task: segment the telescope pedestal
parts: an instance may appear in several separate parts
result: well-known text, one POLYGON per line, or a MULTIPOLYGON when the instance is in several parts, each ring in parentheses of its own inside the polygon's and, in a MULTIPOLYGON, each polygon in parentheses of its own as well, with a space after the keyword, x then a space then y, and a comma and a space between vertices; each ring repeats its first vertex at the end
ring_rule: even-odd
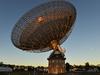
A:
POLYGON ((56 50, 52 52, 48 59, 48 73, 53 74, 61 74, 66 72, 65 65, 65 59, 67 59, 63 56, 65 56, 64 53, 61 52, 57 50, 56 50))

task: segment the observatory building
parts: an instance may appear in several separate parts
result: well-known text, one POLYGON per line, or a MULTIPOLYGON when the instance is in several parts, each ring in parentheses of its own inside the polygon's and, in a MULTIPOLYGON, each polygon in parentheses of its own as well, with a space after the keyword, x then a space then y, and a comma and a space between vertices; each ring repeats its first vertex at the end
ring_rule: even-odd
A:
POLYGON ((49 57, 48 60, 48 73, 53 74, 58 74, 65 73, 66 72, 65 67, 65 59, 67 58, 64 57, 64 53, 63 53, 59 51, 53 51, 49 57))

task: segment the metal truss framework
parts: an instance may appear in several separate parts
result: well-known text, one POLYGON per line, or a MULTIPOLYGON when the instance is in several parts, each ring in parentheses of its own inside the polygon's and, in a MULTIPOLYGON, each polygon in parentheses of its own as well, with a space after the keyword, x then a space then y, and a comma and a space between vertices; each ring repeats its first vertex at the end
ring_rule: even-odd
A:
POLYGON ((54 0, 50 1, 46 3, 40 5, 36 7, 31 9, 31 10, 22 16, 16 24, 14 28, 13 29, 11 39, 14 45, 19 48, 23 50, 34 52, 43 52, 48 51, 52 49, 51 45, 51 41, 55 40, 57 41, 59 45, 63 43, 68 37, 72 30, 74 21, 75 21, 76 17, 76 10, 74 6, 70 3, 63 0, 54 0))

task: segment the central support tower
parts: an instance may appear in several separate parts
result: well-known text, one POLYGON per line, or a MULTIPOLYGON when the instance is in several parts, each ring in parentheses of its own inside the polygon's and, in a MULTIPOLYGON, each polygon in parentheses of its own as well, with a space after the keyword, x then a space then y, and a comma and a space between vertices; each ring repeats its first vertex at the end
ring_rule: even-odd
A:
POLYGON ((52 52, 48 59, 48 73, 51 74, 61 74, 66 72, 66 70, 65 67, 66 69, 65 64, 65 58, 66 60, 64 53, 63 53, 58 50, 56 50, 52 52))

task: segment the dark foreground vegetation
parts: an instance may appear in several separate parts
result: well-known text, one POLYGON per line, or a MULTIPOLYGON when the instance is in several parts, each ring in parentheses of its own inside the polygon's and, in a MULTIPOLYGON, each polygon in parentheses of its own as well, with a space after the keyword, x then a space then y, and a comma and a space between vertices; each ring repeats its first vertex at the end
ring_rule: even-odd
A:
MULTIPOLYGON (((5 64, 2 62, 0 62, 0 75, 51 75, 53 74, 48 74, 48 67, 38 66, 39 67, 29 66, 20 65, 22 66, 16 65, 5 64)), ((64 74, 58 74, 61 75, 100 75, 100 64, 96 65, 90 65, 87 61, 87 63, 84 64, 86 65, 71 65, 68 63, 66 63, 66 73, 64 74)))
MULTIPOLYGON (((54 75, 52 74, 44 73, 40 73, 28 72, 0 72, 0 75, 54 75)), ((100 75, 100 72, 68 72, 64 74, 56 74, 59 75, 100 75)))

